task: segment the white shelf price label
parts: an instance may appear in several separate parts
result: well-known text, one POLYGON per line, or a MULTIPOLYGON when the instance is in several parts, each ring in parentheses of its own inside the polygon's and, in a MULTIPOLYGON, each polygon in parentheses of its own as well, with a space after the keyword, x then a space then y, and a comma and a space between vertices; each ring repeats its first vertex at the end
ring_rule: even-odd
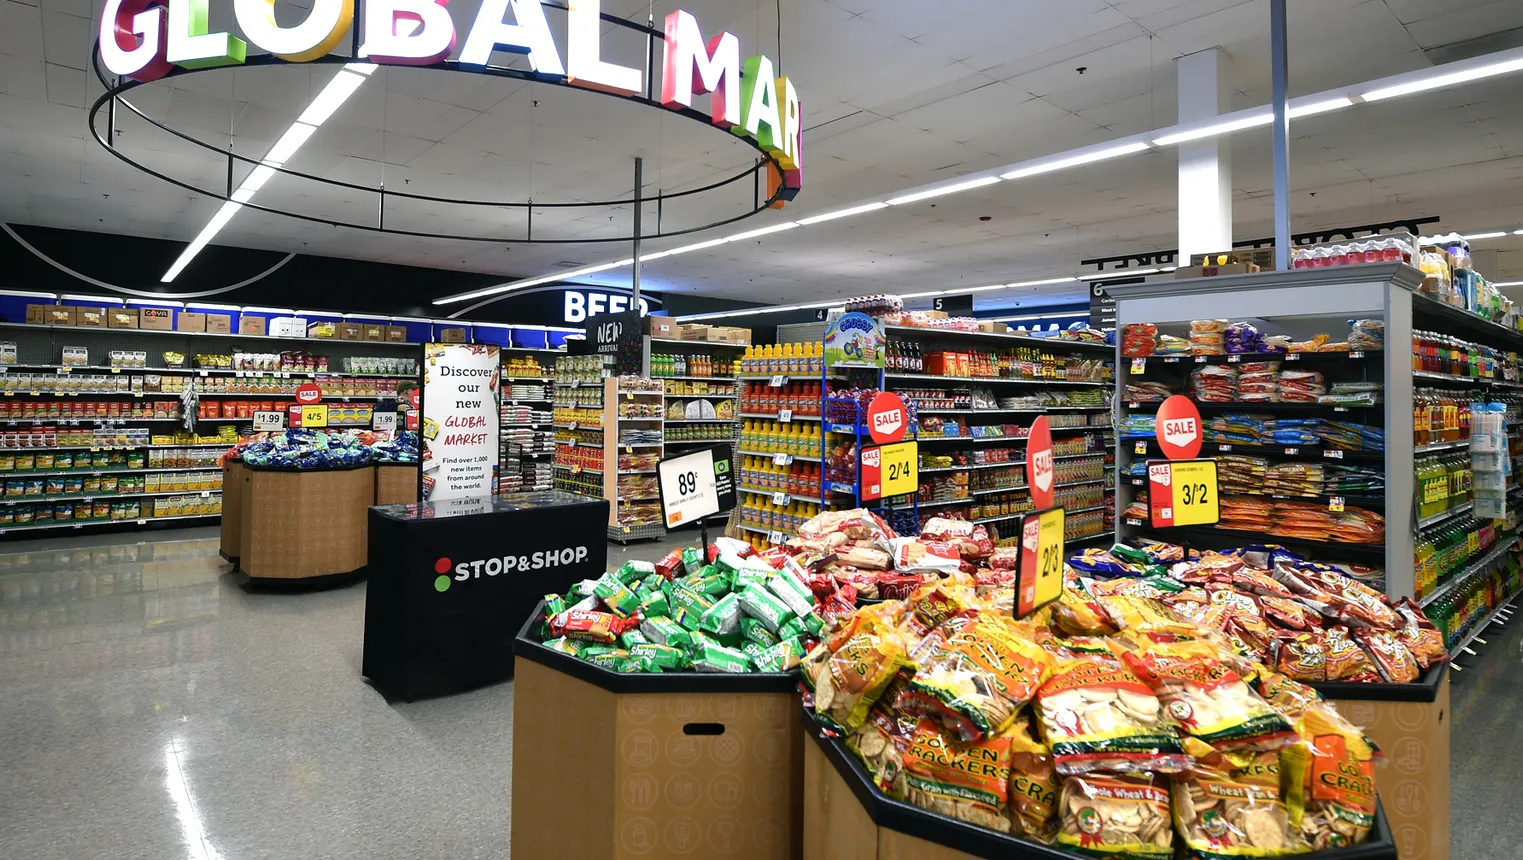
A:
POLYGON ((1344 497, 1334 496, 1329 499, 1329 511, 1334 512, 1341 512, 1345 511, 1345 501, 1344 497))
POLYGON ((1284 360, 1289 361, 1299 361, 1301 357, 1299 353, 1289 353, 1285 355, 1284 360))
POLYGON ((569 425, 569 429, 572 431, 576 431, 579 426, 579 422, 571 422, 569 425))
POLYGON ((778 411, 778 419, 780 423, 792 423, 793 411, 790 409, 783 409, 778 411))
POLYGON ((1285 455, 1290 456, 1294 456, 1299 454, 1299 448, 1295 447, 1288 447, 1284 449, 1285 455))
POLYGON ((775 545, 781 545, 785 543, 786 538, 783 532, 778 530, 772 530, 768 532, 767 538, 769 542, 775 545))
POLYGON ((1143 375, 1146 368, 1146 358, 1141 357, 1131 358, 1130 370, 1129 371, 1130 375, 1143 375))
POLYGON ((771 494, 771 502, 775 505, 786 505, 790 500, 789 494, 785 492, 775 492, 771 494))
POLYGON ((1331 450, 1325 450, 1323 454, 1325 458, 1338 459, 1343 459, 1343 450, 1333 449, 1331 450))
POLYGON ((793 455, 785 453, 778 453, 773 456, 773 464, 779 466, 787 466, 792 464, 793 460, 793 455))
POLYGON ((1229 452, 1232 450, 1232 446, 1229 444, 1221 444, 1217 446, 1219 452, 1229 452))
POLYGON ((1241 359, 1241 356, 1237 354, 1232 354, 1227 357, 1227 363, 1240 363, 1241 359))
POLYGON ((769 387, 781 387, 788 383, 788 377, 781 375, 773 375, 769 381, 769 387))
POLYGON ((1194 357, 1195 363, 1202 364, 1206 363, 1206 356, 1202 355, 1198 355, 1194 357))
POLYGON ((1365 358, 1365 352, 1357 350, 1349 352, 1349 357, 1353 359, 1365 358))

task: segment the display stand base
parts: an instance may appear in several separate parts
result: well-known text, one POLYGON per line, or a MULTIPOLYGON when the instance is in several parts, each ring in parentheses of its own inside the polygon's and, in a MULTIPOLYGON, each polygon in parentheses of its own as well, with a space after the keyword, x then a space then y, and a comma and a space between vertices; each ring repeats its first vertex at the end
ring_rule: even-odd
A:
POLYGON ((514 742, 511 853, 514 857, 589 860, 684 857, 712 860, 798 860, 802 855, 803 730, 797 696, 787 675, 709 675, 694 673, 617 675, 520 637, 515 644, 514 742))
POLYGON ((222 495, 222 516, 220 524, 219 555, 236 566, 240 560, 241 544, 242 514, 249 485, 248 472, 240 461, 227 462, 223 470, 222 495))
POLYGON ((383 505, 414 503, 418 501, 419 466, 415 464, 389 463, 376 464, 376 488, 374 505, 383 505))
POLYGON ((332 589, 350 586, 363 580, 368 568, 362 567, 352 571, 302 578, 281 578, 253 577, 239 570, 241 578, 240 587, 249 592, 276 592, 297 593, 332 589))
POLYGON ((649 526, 637 526, 627 527, 609 526, 607 530, 608 540, 625 545, 633 541, 644 540, 655 540, 664 537, 666 533, 665 529, 660 525, 653 525, 649 526))
POLYGON ((253 581, 284 580, 310 585, 321 583, 326 577, 363 570, 367 562, 367 512, 374 498, 375 468, 369 465, 348 469, 297 471, 264 469, 243 464, 246 488, 241 500, 238 565, 253 581))

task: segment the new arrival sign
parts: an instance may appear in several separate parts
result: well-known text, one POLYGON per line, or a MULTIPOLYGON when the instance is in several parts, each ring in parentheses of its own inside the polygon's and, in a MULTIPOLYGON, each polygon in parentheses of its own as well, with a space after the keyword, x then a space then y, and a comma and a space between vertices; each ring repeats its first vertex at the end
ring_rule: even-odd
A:
MULTIPOLYGON (((314 61, 335 51, 352 27, 358 28, 359 58, 376 64, 431 65, 448 59, 461 39, 443 0, 365 0, 356 22, 354 0, 312 0, 303 21, 285 26, 277 21, 274 0, 227 0, 243 38, 210 29, 210 0, 105 0, 98 28, 98 48, 103 65, 116 75, 143 82, 161 79, 175 66, 197 69, 244 64, 251 46, 291 63, 314 61)), ((776 75, 773 62, 764 54, 742 60, 739 38, 725 31, 706 40, 694 15, 679 9, 666 16, 659 104, 673 110, 691 109, 694 94, 711 93, 711 123, 752 140, 775 159, 784 172, 783 186, 795 190, 801 185, 802 102, 790 78, 776 75)), ((601 0, 573 0, 564 6, 532 0, 482 0, 457 52, 460 66, 485 68, 496 51, 524 55, 537 77, 632 98, 645 93, 646 71, 602 59, 601 0), (545 7, 567 9, 565 54, 556 43, 545 14, 545 7)))
POLYGON ((425 343, 421 405, 423 430, 420 439, 421 479, 420 498, 427 500, 489 497, 497 494, 499 461, 500 399, 500 349, 495 345, 425 343))

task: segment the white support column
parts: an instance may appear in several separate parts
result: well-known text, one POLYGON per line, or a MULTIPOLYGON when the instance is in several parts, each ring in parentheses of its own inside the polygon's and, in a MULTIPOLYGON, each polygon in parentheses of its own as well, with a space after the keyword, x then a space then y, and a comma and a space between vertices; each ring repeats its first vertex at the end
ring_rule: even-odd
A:
MULTIPOLYGON (((1232 196, 1230 135, 1219 135, 1178 146, 1179 170, 1178 192, 1179 248, 1178 265, 1187 265, 1190 254, 1227 250, 1232 247, 1232 196)), ((1229 108, 1229 89, 1226 82, 1227 54, 1220 48, 1212 48, 1177 59, 1176 63, 1178 78, 1178 119, 1180 123, 1198 122, 1218 116, 1229 108)))

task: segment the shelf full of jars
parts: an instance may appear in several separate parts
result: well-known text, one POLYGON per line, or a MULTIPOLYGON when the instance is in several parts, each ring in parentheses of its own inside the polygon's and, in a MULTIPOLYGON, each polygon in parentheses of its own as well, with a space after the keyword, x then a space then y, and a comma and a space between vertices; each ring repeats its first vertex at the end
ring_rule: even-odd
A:
POLYGON ((1045 414, 1052 433, 1056 483, 1055 502, 1065 508, 1066 538, 1070 545, 1108 540, 1113 532, 1115 497, 1110 386, 1114 373, 1113 351, 1099 331, 1072 331, 1048 338, 925 325, 888 325, 885 384, 911 407, 918 420, 920 485, 916 531, 931 517, 963 519, 983 525, 997 543, 1013 543, 1019 517, 1033 509, 1025 473, 1025 440, 1036 417, 1045 414))
POLYGON ((1118 300, 1119 377, 1116 384, 1121 515, 1116 536, 1127 543, 1154 537, 1206 550, 1275 543, 1309 560, 1329 563, 1395 600, 1411 598, 1443 635, 1451 650, 1461 649, 1518 593, 1517 475, 1522 336, 1514 328, 1439 299, 1431 273, 1402 261, 1264 273, 1107 288, 1118 300), (1199 456, 1217 461, 1221 521, 1215 526, 1153 529, 1148 512, 1146 461, 1161 458, 1153 419, 1160 403, 1174 393, 1188 396, 1200 411, 1204 441, 1199 456))
POLYGON ((553 489, 598 498, 604 496, 604 383, 611 375, 611 356, 589 355, 562 355, 555 358, 552 386, 553 489))
POLYGON ((553 426, 554 388, 554 365, 547 366, 540 360, 545 350, 517 347, 501 347, 500 352, 502 362, 501 423, 501 440, 499 484, 502 493, 548 490, 554 486, 555 431, 553 426))
MULTIPOLYGON (((662 430, 664 456, 676 456, 716 444, 726 444, 733 459, 739 430, 738 417, 740 399, 736 381, 741 355, 751 350, 750 344, 716 341, 645 336, 644 355, 648 376, 659 381, 662 391, 662 430)), ((729 512, 722 512, 711 518, 716 521, 728 518, 729 512)), ((729 329, 735 332, 743 332, 749 340, 749 330, 729 329)))

